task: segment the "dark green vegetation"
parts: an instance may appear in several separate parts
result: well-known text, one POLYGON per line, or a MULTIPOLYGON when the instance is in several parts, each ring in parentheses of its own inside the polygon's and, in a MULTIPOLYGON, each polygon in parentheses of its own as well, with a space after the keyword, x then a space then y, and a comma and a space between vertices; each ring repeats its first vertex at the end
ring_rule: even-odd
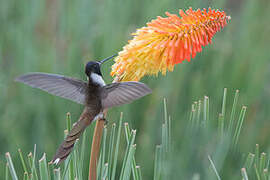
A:
MULTIPOLYGON (((21 148, 25 155, 33 149, 34 144, 37 144, 36 156, 39 160, 46 151, 47 161, 51 159, 64 135, 66 113, 70 111, 74 122, 79 116, 83 106, 79 105, 14 82, 14 77, 23 73, 37 71, 63 74, 85 79, 83 69, 86 62, 93 59, 98 60, 116 53, 131 38, 130 33, 152 19, 166 11, 177 13, 179 8, 186 9, 190 6, 194 9, 198 8, 209 7, 225 10, 232 18, 231 22, 220 32, 216 34, 211 45, 207 47, 190 62, 177 65, 174 71, 167 74, 167 76, 147 77, 142 80, 153 89, 153 94, 131 104, 110 110, 108 118, 109 126, 114 122, 118 124, 120 112, 124 111, 123 122, 129 122, 130 128, 137 129, 135 144, 137 144, 135 155, 144 179, 151 179, 154 175, 154 164, 156 145, 162 143, 161 124, 164 120, 163 105, 162 101, 165 96, 168 101, 168 112, 171 116, 172 130, 172 152, 173 158, 171 165, 174 172, 168 174, 174 178, 190 179, 200 173, 201 178, 216 179, 208 158, 208 154, 213 161, 222 179, 240 179, 243 165, 249 152, 254 152, 255 144, 260 144, 260 151, 269 154, 270 102, 270 57, 269 53, 270 31, 270 2, 266 0, 224 1, 169 1, 165 0, 147 1, 126 1, 122 0, 112 1, 91 1, 87 0, 75 1, 59 1, 32 0, 28 1, 0 0, 0 175, 0 179, 4 179, 5 163, 5 152, 10 151, 15 166, 21 178, 23 173, 17 149, 21 148), (231 142, 219 144, 221 131, 218 122, 222 122, 223 115, 219 118, 222 105, 223 87, 228 87, 224 118, 224 129, 228 129, 235 90, 240 89, 240 95, 235 114, 238 122, 242 104, 248 107, 237 146, 233 150, 231 142), (204 134, 187 135, 190 119, 191 104, 200 99, 204 101, 204 95, 209 96, 209 131, 204 134)), ((86 131, 86 140, 84 162, 84 174, 87 175, 91 137, 94 125, 86 131)), ((125 154, 125 144, 122 140, 119 151, 119 171, 121 170, 123 158, 125 154)), ((111 61, 102 68, 107 83, 113 80, 109 75, 111 61)), ((198 132, 190 129, 190 133, 198 132)), ((108 128, 108 137, 111 132, 108 128)))

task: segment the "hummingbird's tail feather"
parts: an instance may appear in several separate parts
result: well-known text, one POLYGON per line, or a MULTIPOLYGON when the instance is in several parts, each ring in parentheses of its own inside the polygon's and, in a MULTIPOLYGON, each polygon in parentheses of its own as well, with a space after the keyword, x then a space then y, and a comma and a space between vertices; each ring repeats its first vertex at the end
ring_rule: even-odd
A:
POLYGON ((66 137, 65 139, 58 149, 53 159, 50 163, 58 165, 56 164, 58 164, 65 160, 68 157, 72 150, 76 141, 80 136, 87 126, 92 122, 93 118, 83 114, 78 121, 73 127, 66 137))

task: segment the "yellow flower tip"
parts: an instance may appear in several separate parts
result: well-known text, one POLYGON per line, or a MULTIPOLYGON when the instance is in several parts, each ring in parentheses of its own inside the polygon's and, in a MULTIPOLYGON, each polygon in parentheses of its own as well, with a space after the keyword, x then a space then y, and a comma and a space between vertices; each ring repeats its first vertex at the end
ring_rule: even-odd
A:
POLYGON ((199 9, 195 11, 190 8, 184 12, 180 8, 179 13, 180 17, 174 14, 164 13, 168 16, 164 18, 159 16, 147 24, 147 26, 139 29, 133 34, 134 38, 128 42, 128 43, 119 54, 119 56, 115 58, 115 63, 112 67, 111 76, 119 76, 122 81, 137 81, 146 75, 155 75, 161 72, 164 76, 167 71, 173 71, 174 65, 182 62, 185 60, 189 61, 196 56, 197 53, 202 51, 202 46, 205 46, 212 42, 212 39, 216 32, 220 31, 227 23, 231 18, 230 16, 226 16, 225 12, 209 8, 207 12, 206 8, 202 10, 199 9))

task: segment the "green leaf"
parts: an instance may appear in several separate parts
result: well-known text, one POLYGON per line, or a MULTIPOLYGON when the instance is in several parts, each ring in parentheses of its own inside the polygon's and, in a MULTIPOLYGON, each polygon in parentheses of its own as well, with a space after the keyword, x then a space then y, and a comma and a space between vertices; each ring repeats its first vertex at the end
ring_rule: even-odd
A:
POLYGON ((218 180, 221 180, 220 176, 214 164, 214 163, 209 155, 208 154, 208 159, 210 162, 212 168, 216 175, 218 180))
POLYGON ((6 153, 6 158, 8 165, 11 176, 13 180, 18 180, 17 174, 16 174, 12 160, 9 152, 6 153))
POLYGON ((116 169, 117 162, 118 158, 118 154, 120 141, 121 130, 122 124, 123 114, 121 111, 119 123, 117 136, 116 141, 115 148, 114 159, 113 163, 112 172, 111 180, 114 180, 115 179, 116 169))
POLYGON ((42 157, 39 161, 40 178, 42 180, 48 180, 49 178, 47 164, 46 158, 46 154, 44 153, 42 157))

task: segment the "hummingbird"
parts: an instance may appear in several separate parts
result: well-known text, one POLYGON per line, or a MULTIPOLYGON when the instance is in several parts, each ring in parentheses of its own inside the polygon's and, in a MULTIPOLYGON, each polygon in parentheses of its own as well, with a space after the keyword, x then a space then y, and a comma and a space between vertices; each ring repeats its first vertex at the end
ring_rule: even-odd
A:
POLYGON ((78 121, 74 125, 56 152, 51 162, 52 163, 57 165, 66 159, 71 152, 77 139, 78 139, 84 130, 94 121, 100 118, 105 120, 102 110, 130 103, 135 100, 147 95, 153 91, 146 85, 144 83, 131 81, 125 82, 117 82, 105 85, 101 71, 101 65, 108 60, 117 55, 113 55, 113 56, 106 58, 101 61, 89 61, 85 67, 85 72, 88 82, 77 79, 61 75, 38 72, 30 73, 22 75, 16 78, 15 81, 23 83, 30 86, 47 92, 53 95, 61 97, 83 105, 84 107, 83 111, 78 121))

